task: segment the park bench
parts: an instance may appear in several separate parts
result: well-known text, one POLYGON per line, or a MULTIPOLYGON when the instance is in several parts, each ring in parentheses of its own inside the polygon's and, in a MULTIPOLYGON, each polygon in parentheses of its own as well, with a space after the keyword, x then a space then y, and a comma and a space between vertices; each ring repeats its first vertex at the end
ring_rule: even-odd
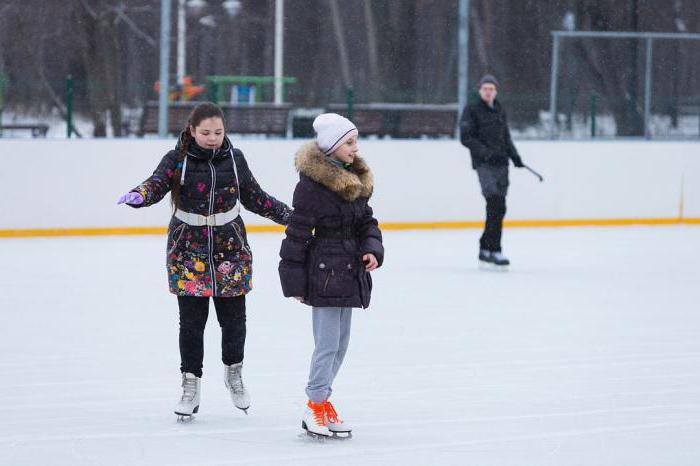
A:
MULTIPOLYGON (((436 137, 444 136, 449 137, 454 135, 457 116, 457 106, 452 104, 407 104, 385 103, 354 104, 352 119, 361 134, 366 135, 389 136, 397 138, 436 137)), ((348 109, 346 104, 329 104, 328 110, 348 117, 348 109)))
POLYGON ((49 128, 50 127, 46 124, 37 123, 39 124, 18 124, 0 125, 0 132, 3 136, 7 136, 5 132, 26 131, 30 131, 33 138, 34 137, 46 137, 49 128))
MULTIPOLYGON (((289 123, 289 113, 291 108, 289 104, 278 105, 264 104, 245 105, 227 104, 221 105, 225 118, 227 132, 239 134, 269 134, 281 136, 286 136, 289 123)), ((192 110, 199 102, 178 102, 168 104, 168 134, 178 134, 184 127, 188 117, 192 110)), ((158 117, 159 107, 157 102, 149 102, 145 105, 141 120, 139 135, 158 133, 158 117)))

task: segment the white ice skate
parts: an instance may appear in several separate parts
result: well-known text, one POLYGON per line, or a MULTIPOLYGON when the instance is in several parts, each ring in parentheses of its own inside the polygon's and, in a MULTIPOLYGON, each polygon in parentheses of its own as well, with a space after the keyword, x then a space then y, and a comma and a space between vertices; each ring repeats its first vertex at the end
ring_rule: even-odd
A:
POLYGON ((247 414, 247 410, 250 405, 250 396, 243 383, 242 378, 242 362, 237 364, 227 365, 224 366, 224 376, 225 384, 230 393, 234 405, 239 409, 243 410, 247 414))
POLYGON ((347 423, 343 421, 339 418, 337 413, 330 401, 326 400, 325 402, 325 409, 328 429, 335 438, 348 438, 352 437, 352 427, 347 423))
POLYGON ((330 438, 332 435, 328 427, 325 406, 325 402, 317 403, 309 400, 306 408, 302 422, 302 427, 312 438, 330 438))
POLYGON ((182 384, 183 392, 180 400, 176 406, 174 411, 177 416, 178 414, 178 422, 187 422, 192 420, 198 411, 200 402, 200 389, 201 379, 190 373, 182 373, 182 384))
POLYGON ((315 403, 309 399, 302 423, 302 427, 307 433, 311 437, 318 440, 333 439, 342 440, 352 438, 351 430, 350 426, 339 419, 335 410, 330 402, 326 401, 319 403, 315 403))

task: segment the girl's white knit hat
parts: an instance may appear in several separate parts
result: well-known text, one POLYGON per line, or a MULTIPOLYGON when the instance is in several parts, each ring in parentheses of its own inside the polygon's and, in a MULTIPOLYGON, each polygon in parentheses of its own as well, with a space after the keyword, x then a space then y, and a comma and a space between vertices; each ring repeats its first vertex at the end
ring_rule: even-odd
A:
POLYGON ((333 152, 345 142, 353 136, 358 136, 358 131, 354 124, 348 119, 336 113, 325 113, 316 117, 313 123, 313 127, 317 134, 316 141, 320 149, 327 155, 333 152))

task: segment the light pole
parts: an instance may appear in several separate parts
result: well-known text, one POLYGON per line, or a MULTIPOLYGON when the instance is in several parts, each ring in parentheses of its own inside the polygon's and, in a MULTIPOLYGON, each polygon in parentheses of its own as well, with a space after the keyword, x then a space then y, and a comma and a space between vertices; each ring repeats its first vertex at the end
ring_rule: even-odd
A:
POLYGON ((187 28, 186 19, 188 10, 198 15, 208 6, 206 0, 178 0, 177 33, 177 82, 180 86, 184 86, 184 77, 186 74, 186 44, 187 28))
POLYGON ((186 27, 186 0, 178 0, 177 43, 177 82, 180 86, 184 86, 184 79, 186 67, 186 54, 185 49, 186 27))
POLYGON ((241 6, 240 0, 225 0, 222 4, 222 6, 225 10, 228 16, 232 18, 236 16, 240 10, 241 6))
MULTIPOLYGON (((186 22, 187 10, 191 11, 195 15, 200 15, 208 6, 207 0, 178 0, 177 43, 177 82, 180 86, 184 86, 184 77, 186 74, 186 44, 187 26, 186 22)), ((224 0, 221 5, 228 16, 232 18, 236 16, 240 10, 241 6, 240 0, 224 0)), ((200 23, 208 27, 214 27, 213 16, 210 16, 200 19, 200 23)))
POLYGON ((468 55, 469 51, 468 47, 469 25, 469 0, 460 0, 459 7, 458 56, 458 114, 457 131, 459 131, 459 118, 461 118, 461 112, 467 103, 468 97, 468 55))
POLYGON ((163 138, 167 136, 168 128, 168 96, 170 40, 171 0, 161 0, 161 11, 160 64, 159 110, 158 129, 159 136, 163 138))
POLYGON ((274 101, 275 105, 281 105, 283 102, 283 84, 282 80, 283 74, 283 46, 284 0, 276 0, 275 9, 275 37, 274 60, 274 101))

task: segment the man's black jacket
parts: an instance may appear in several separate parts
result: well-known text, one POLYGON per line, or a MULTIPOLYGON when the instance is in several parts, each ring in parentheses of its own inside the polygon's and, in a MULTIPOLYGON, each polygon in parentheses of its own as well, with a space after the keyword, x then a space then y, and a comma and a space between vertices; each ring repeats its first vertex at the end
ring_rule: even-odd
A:
POLYGON ((508 158, 512 159, 515 166, 522 167, 522 161, 512 141, 507 122, 506 114, 499 102, 495 99, 493 107, 489 107, 487 103, 480 99, 477 103, 467 105, 463 112, 460 123, 460 136, 461 142, 465 147, 469 148, 472 161, 472 167, 475 169, 484 164, 499 166, 508 165, 508 158))

